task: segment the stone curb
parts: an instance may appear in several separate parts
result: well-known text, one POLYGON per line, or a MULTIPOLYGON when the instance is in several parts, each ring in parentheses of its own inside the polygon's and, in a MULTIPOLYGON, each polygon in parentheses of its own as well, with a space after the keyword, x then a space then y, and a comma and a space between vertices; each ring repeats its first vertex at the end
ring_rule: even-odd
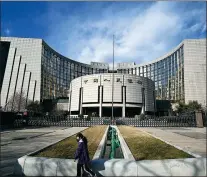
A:
POLYGON ((135 157, 134 159, 133 155, 130 150, 128 146, 120 132, 117 126, 111 126, 114 127, 117 131, 119 140, 120 140, 121 147, 124 157, 124 159, 135 160, 135 157))
POLYGON ((15 132, 15 130, 12 130, 8 131, 4 131, 0 132, 0 134, 8 133, 13 132, 15 132))
POLYGON ((98 159, 102 157, 106 142, 108 130, 109 128, 109 126, 107 126, 107 127, 101 141, 100 142, 96 151, 93 157, 93 161, 95 159, 98 159))
POLYGON ((171 143, 165 140, 154 135, 149 133, 149 132, 142 130, 138 129, 138 130, 143 132, 151 136, 164 142, 167 144, 168 144, 174 147, 187 153, 197 158, 201 158, 202 156, 199 155, 191 152, 187 150, 185 150, 185 149, 171 143))
MULTIPOLYGON (((126 159, 109 159, 111 160, 104 159, 100 159, 92 160, 91 164, 92 170, 98 175, 99 174, 103 176, 206 176, 206 158, 189 158, 185 159, 177 159, 155 160, 149 160, 137 161, 126 159)), ((14 175, 27 176, 76 176, 77 170, 77 163, 72 159, 45 158, 41 157, 25 157, 25 156, 17 160, 19 163, 15 167, 15 171, 14 175)))

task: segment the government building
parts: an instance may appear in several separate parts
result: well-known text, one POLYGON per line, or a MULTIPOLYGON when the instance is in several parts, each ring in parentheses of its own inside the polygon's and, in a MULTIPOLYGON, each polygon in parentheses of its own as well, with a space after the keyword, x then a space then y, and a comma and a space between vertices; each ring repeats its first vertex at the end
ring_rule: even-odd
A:
POLYGON ((58 100, 66 100, 64 109, 68 110, 75 113, 87 113, 95 110, 99 116, 105 115, 112 105, 119 111, 113 111, 122 116, 127 116, 127 114, 139 114, 142 112, 151 112, 155 111, 155 100, 170 100, 171 102, 182 101, 186 103, 195 100, 206 106, 206 39, 186 39, 179 44, 172 50, 163 56, 155 60, 143 64, 129 63, 117 63, 113 72, 107 63, 102 63, 92 62, 88 64, 78 62, 63 56, 53 49, 42 39, 10 37, 1 37, 0 48, 0 75, 1 107, 6 111, 14 110, 19 111, 31 101, 58 100), (19 101, 23 106, 16 108, 16 96, 20 96, 19 101), (114 75, 114 94, 112 99, 112 75, 114 75))
POLYGON ((69 96, 69 110, 71 110, 71 115, 75 115, 80 114, 86 115, 94 113, 100 117, 107 117, 111 116, 112 112, 112 106, 114 111, 113 115, 116 117, 133 117, 142 113, 151 114, 154 112, 155 108, 154 82, 146 77, 139 76, 127 74, 115 73, 105 73, 103 74, 93 74, 79 77, 71 81, 69 96))

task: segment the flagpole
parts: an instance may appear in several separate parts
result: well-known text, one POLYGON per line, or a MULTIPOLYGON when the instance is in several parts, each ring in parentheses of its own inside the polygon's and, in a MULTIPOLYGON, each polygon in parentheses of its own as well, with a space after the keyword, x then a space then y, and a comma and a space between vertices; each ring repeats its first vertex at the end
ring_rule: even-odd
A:
POLYGON ((114 120, 114 116, 113 107, 113 103, 114 99, 113 101, 114 97, 113 98, 114 94, 114 34, 113 36, 113 64, 112 77, 112 120, 114 120))

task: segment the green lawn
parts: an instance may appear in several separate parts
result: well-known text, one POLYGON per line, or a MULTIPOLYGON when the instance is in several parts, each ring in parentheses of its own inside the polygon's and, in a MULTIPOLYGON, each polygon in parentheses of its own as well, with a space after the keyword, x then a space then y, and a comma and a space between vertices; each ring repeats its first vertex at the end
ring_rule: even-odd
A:
MULTIPOLYGON (((74 158, 74 154, 77 148, 77 146, 76 135, 73 135, 47 148, 41 152, 37 152, 39 153, 33 155, 33 156, 38 157, 59 158, 63 158, 72 159, 74 158)), ((88 141, 88 145, 89 153, 90 158, 92 159, 102 138, 104 134, 107 127, 106 125, 99 125, 101 126, 97 126, 91 127, 83 131, 82 130, 83 135, 87 137, 88 141)))
POLYGON ((194 157, 190 155, 181 150, 178 149, 160 140, 155 138, 144 132, 138 130, 138 128, 129 126, 118 126, 119 130, 126 142, 133 155, 136 160, 154 160, 169 159, 188 158, 192 158, 194 157))

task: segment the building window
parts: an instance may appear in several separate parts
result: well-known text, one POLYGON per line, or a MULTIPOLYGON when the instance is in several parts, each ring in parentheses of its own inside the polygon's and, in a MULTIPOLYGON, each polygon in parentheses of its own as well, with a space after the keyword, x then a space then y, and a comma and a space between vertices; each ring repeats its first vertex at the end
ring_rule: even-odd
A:
POLYGON ((128 79, 128 83, 133 83, 132 79, 128 79))

